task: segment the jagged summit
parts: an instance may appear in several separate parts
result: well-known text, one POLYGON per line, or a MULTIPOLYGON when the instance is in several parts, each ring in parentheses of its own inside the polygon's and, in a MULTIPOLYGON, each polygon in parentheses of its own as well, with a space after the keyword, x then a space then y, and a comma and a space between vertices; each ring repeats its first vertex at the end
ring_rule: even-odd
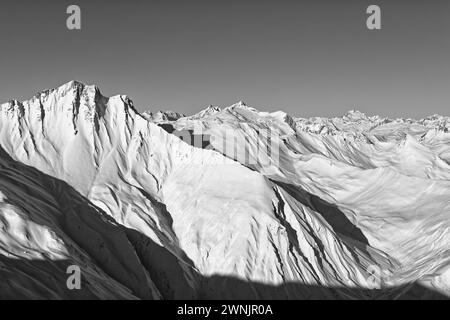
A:
POLYGON ((73 80, 70 81, 59 86, 54 88, 45 89, 40 91, 36 93, 36 97, 46 96, 50 94, 55 92, 59 92, 60 94, 64 94, 70 91, 74 90, 80 92, 86 91, 95 93, 100 94, 100 90, 98 86, 96 85, 89 85, 79 81, 73 80))
POLYGON ((352 119, 358 120, 359 119, 366 119, 368 118, 366 114, 358 110, 352 109, 348 111, 344 116, 345 117, 352 119))
POLYGON ((99 87, 96 85, 89 85, 85 83, 76 80, 72 80, 68 82, 58 87, 58 88, 65 89, 73 88, 76 89, 82 89, 86 87, 90 87, 97 88, 99 87))
POLYGON ((191 119, 199 119, 207 117, 213 115, 222 111, 220 107, 209 105, 208 107, 195 114, 191 116, 188 117, 191 119))
POLYGON ((242 101, 239 101, 226 108, 226 110, 240 109, 255 110, 256 110, 255 108, 251 107, 249 107, 246 103, 242 101))
POLYGON ((231 106, 246 108, 245 107, 249 106, 243 101, 241 100, 236 103, 231 106))
MULTIPOLYGON (((43 90, 28 100, 21 102, 14 100, 8 102, 0 105, 0 116, 9 119, 16 119, 22 123, 30 129, 34 140, 38 131, 44 136, 52 131, 59 130, 61 137, 69 133, 76 135, 81 131, 86 135, 91 135, 92 131, 99 131, 105 114, 114 114, 116 118, 121 114, 125 114, 122 121, 130 119, 129 115, 140 115, 135 109, 132 101, 128 96, 122 95, 118 95, 111 97, 106 97, 102 95, 98 86, 94 85, 89 85, 76 81, 70 81, 56 88, 43 90)), ((24 131, 13 123, 8 123, 22 136, 24 131)))
POLYGON ((142 116, 151 121, 156 122, 175 121, 181 118, 185 117, 185 115, 184 114, 172 111, 171 110, 163 111, 162 112, 161 110, 154 113, 151 111, 146 111, 140 114, 142 115, 142 116))

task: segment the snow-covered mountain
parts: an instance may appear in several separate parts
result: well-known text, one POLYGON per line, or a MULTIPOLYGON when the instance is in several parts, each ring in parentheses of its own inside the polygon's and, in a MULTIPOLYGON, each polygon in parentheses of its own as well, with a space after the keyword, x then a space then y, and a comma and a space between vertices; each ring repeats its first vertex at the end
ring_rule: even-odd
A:
POLYGON ((450 118, 436 116, 419 120, 370 117, 354 110, 341 118, 295 118, 282 112, 261 112, 241 102, 226 108, 210 107, 191 117, 171 112, 139 114, 127 96, 104 97, 97 87, 72 81, 58 88, 41 92, 25 102, 11 101, 0 106, 0 278, 0 298, 196 299, 227 298, 268 299, 329 298, 430 298, 450 296, 450 145, 450 118), (82 272, 82 290, 68 290, 66 268, 71 265, 78 265, 82 272))

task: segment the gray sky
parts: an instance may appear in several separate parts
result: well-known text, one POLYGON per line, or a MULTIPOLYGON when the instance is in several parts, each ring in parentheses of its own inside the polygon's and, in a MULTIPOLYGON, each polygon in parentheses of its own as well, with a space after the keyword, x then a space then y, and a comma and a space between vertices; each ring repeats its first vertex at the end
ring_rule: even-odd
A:
POLYGON ((191 114, 211 105, 227 106, 240 100, 262 110, 283 110, 295 116, 335 116, 354 108, 367 113, 394 117, 401 116, 417 118, 436 113, 450 116, 450 1, 440 0, 338 1, 302 0, 202 0, 120 1, 2 0, 0 6, 0 101, 12 99, 24 100, 42 89, 55 87, 73 79, 98 85, 105 95, 128 94, 139 109, 168 109, 191 114), (382 10, 382 31, 367 31, 365 10, 369 4, 379 4, 382 10), (66 9, 69 4, 78 4, 82 10, 82 31, 66 30, 66 9))

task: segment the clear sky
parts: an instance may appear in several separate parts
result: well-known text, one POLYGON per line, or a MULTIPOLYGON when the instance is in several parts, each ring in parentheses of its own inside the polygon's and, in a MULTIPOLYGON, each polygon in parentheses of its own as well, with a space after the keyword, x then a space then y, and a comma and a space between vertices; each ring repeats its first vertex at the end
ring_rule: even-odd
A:
POLYGON ((191 114, 211 104, 224 107, 240 100, 261 110, 283 110, 295 116, 338 116, 353 108, 367 113, 394 117, 401 116, 417 118, 436 113, 450 116, 450 0, 328 0, 163 0, 159 1, 75 0, 1 0, 0 5, 0 100, 4 102, 10 99, 24 100, 42 89, 56 87, 72 79, 98 85, 105 95, 128 94, 139 110, 171 110, 191 114), (366 7, 376 3, 382 8, 382 31, 369 31, 366 27, 366 7), (78 4, 82 11, 82 31, 66 30, 66 9, 69 4, 78 4))

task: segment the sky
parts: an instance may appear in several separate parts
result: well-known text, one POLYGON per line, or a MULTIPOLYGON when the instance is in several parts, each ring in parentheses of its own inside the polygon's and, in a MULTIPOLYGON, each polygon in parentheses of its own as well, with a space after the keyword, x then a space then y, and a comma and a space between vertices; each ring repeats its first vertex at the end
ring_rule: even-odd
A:
POLYGON ((98 85, 104 95, 127 94, 139 110, 171 110, 191 115, 210 105, 225 107, 241 100, 258 109, 268 111, 282 110, 294 116, 338 116, 354 108, 371 115, 419 118, 433 114, 450 115, 450 0, 308 0, 162 0, 158 1, 130 0, 70 0, 1 0, 0 5, 0 102, 12 99, 23 100, 44 89, 53 88, 72 80, 98 85), (66 9, 72 3, 81 7, 81 30, 68 30, 66 26, 66 9), (371 3, 381 7, 381 30, 368 30, 366 9, 371 3))

